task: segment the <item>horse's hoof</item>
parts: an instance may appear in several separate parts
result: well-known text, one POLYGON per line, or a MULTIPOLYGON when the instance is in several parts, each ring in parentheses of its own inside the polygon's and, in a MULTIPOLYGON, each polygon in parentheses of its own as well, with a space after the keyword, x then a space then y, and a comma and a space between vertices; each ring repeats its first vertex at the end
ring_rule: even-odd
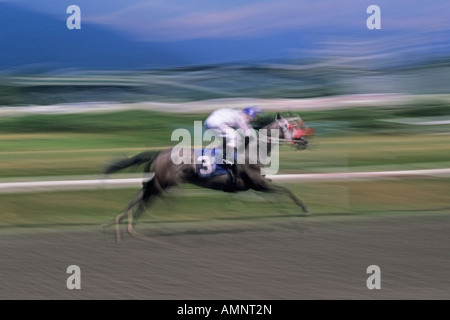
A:
POLYGON ((301 214, 300 212, 299 216, 310 216, 312 214, 310 210, 307 208, 303 208, 301 214))

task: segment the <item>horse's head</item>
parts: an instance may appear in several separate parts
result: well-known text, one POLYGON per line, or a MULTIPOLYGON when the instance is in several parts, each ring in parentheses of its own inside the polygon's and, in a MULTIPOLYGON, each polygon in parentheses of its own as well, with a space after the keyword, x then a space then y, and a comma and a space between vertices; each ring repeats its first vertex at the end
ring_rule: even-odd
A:
POLYGON ((301 149, 307 148, 306 147, 307 142, 305 138, 307 134, 308 128, 305 127, 302 119, 298 116, 286 118, 281 116, 279 112, 276 114, 275 121, 262 128, 264 129, 268 129, 268 136, 270 136, 273 141, 274 137, 271 130, 277 129, 279 133, 279 142, 293 145, 301 149))

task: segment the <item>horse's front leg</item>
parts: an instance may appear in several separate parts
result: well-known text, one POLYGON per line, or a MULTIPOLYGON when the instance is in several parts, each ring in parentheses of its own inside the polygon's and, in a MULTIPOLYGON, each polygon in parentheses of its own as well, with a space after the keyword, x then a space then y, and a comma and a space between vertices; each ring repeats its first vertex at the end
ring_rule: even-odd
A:
POLYGON ((253 189, 257 191, 276 193, 285 195, 292 199, 296 205, 300 206, 302 210, 305 214, 309 213, 309 209, 307 207, 292 191, 285 187, 275 184, 269 179, 264 176, 259 174, 258 170, 249 170, 248 167, 246 171, 245 169, 243 172, 244 181, 253 189))
POLYGON ((307 214, 311 213, 310 212, 308 208, 292 191, 285 187, 273 184, 272 183, 271 190, 273 192, 275 192, 280 193, 286 195, 292 199, 298 206, 300 206, 303 212, 303 213, 307 214))
POLYGON ((282 194, 287 196, 293 200, 295 204, 301 207, 302 211, 306 214, 310 213, 309 209, 307 207, 292 191, 285 187, 273 183, 269 180, 264 178, 259 183, 255 183, 254 188, 256 190, 267 192, 282 194))

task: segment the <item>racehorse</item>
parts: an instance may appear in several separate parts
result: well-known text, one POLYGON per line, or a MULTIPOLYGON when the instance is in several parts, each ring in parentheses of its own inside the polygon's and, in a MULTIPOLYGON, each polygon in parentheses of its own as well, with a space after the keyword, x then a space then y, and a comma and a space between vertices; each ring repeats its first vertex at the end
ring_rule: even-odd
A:
MULTIPOLYGON (((144 166, 144 173, 153 173, 153 177, 147 181, 143 182, 143 187, 131 200, 125 208, 109 225, 116 223, 116 239, 120 243, 120 222, 128 216, 128 231, 131 235, 142 238, 133 228, 134 220, 138 219, 147 209, 151 201, 162 194, 167 190, 182 183, 190 183, 201 187, 229 192, 237 192, 252 189, 257 191, 282 194, 289 197, 305 213, 309 213, 308 209, 300 199, 291 191, 285 187, 275 184, 263 174, 261 169, 265 166, 259 161, 255 162, 250 162, 248 149, 245 155, 245 163, 236 163, 235 174, 233 178, 223 168, 221 174, 203 176, 198 172, 202 170, 202 165, 191 163, 183 163, 177 164, 172 161, 173 147, 160 151, 146 151, 131 157, 114 161, 105 167, 104 174, 110 174, 131 167, 144 166)), ((278 112, 274 121, 260 129, 266 129, 268 133, 264 138, 258 136, 258 145, 264 142, 267 146, 267 153, 271 152, 272 144, 282 141, 295 145, 295 139, 302 138, 297 135, 295 129, 288 119, 281 117, 278 112), (278 132, 278 137, 274 136, 272 132, 278 132)), ((198 156, 198 149, 190 148, 191 158, 198 156)), ((219 163, 215 169, 220 172, 220 165, 219 163)))

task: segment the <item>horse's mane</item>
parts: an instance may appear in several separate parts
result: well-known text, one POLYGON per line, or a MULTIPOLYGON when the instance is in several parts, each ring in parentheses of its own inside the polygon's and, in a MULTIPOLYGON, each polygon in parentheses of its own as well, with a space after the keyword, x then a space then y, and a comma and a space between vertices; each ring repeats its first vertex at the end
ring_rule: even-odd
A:
MULTIPOLYGON (((263 113, 265 114, 259 116, 254 120, 252 125, 254 129, 258 130, 263 128, 269 125, 275 121, 276 120, 277 112, 272 112, 274 113, 263 113)), ((299 115, 288 112, 286 113, 280 113, 281 118, 292 118, 299 117, 297 116, 299 115)))
POLYGON ((254 129, 258 130, 267 126, 276 120, 276 113, 264 113, 264 114, 259 116, 253 121, 252 125, 254 129))

